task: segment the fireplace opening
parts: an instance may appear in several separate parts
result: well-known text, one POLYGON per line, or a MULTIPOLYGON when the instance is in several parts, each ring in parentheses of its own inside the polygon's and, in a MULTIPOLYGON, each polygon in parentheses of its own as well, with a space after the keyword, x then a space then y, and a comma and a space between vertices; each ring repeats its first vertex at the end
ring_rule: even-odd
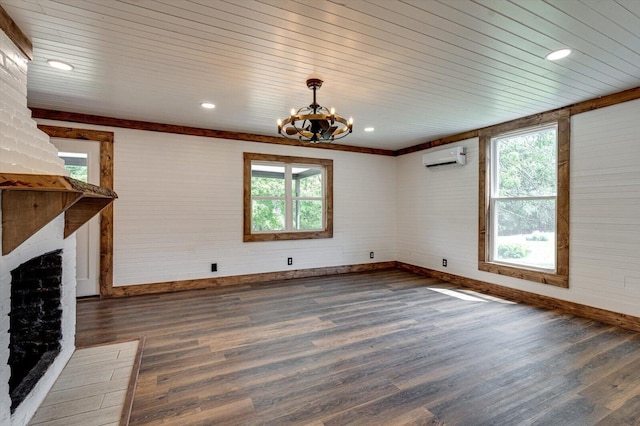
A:
POLYGON ((61 349, 62 327, 61 291, 62 279, 62 249, 41 255, 26 262, 11 272, 10 346, 9 363, 11 371, 9 383, 12 413, 26 397, 54 361, 61 349))

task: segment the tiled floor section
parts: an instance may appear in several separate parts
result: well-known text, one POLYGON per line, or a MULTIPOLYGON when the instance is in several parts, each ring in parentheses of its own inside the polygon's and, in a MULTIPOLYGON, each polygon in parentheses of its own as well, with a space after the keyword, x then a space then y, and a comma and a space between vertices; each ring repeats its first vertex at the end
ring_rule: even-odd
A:
POLYGON ((74 426, 118 426, 138 347, 139 340, 98 346, 76 350, 49 393, 29 424, 31 426, 74 426))

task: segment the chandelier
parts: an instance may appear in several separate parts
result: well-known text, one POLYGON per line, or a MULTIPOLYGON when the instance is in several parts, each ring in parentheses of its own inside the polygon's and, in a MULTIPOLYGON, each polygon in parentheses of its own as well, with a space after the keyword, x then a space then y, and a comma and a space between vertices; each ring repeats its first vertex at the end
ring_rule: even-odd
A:
POLYGON ((352 132, 353 118, 347 120, 336 114, 334 108, 328 109, 318 104, 316 100, 316 91, 322 87, 323 80, 316 78, 308 78, 306 82, 308 88, 313 91, 313 103, 307 107, 303 107, 297 110, 292 109, 289 117, 283 120, 278 119, 278 132, 285 137, 312 143, 329 142, 345 137, 352 132))

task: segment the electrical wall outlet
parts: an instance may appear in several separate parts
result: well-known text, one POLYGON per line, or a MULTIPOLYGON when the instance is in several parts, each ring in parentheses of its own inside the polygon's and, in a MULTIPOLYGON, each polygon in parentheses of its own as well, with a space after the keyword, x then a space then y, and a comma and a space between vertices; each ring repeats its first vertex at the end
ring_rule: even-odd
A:
POLYGON ((291 265, 293 264, 293 260, 292 257, 288 257, 287 260, 287 265, 291 265))
POLYGON ((374 253, 372 250, 369 255, 370 259, 374 259, 374 253))
POLYGON ((211 272, 217 272, 217 263, 212 263, 211 266, 211 272))
POLYGON ((443 267, 447 267, 447 259, 443 258, 442 261, 442 265, 443 267))

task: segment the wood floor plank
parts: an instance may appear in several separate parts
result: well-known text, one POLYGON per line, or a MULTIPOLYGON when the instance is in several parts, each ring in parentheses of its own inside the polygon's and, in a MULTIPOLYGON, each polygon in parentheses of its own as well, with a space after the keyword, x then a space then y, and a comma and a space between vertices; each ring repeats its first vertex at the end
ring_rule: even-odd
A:
POLYGON ((131 418, 130 425, 245 425, 270 424, 341 425, 346 424, 381 425, 506 425, 515 424, 620 425, 640 423, 640 334, 556 311, 550 311, 519 304, 509 304, 432 279, 396 269, 371 272, 276 281, 271 283, 104 300, 89 300, 78 303, 77 343, 83 346, 145 336, 146 340, 131 418))

